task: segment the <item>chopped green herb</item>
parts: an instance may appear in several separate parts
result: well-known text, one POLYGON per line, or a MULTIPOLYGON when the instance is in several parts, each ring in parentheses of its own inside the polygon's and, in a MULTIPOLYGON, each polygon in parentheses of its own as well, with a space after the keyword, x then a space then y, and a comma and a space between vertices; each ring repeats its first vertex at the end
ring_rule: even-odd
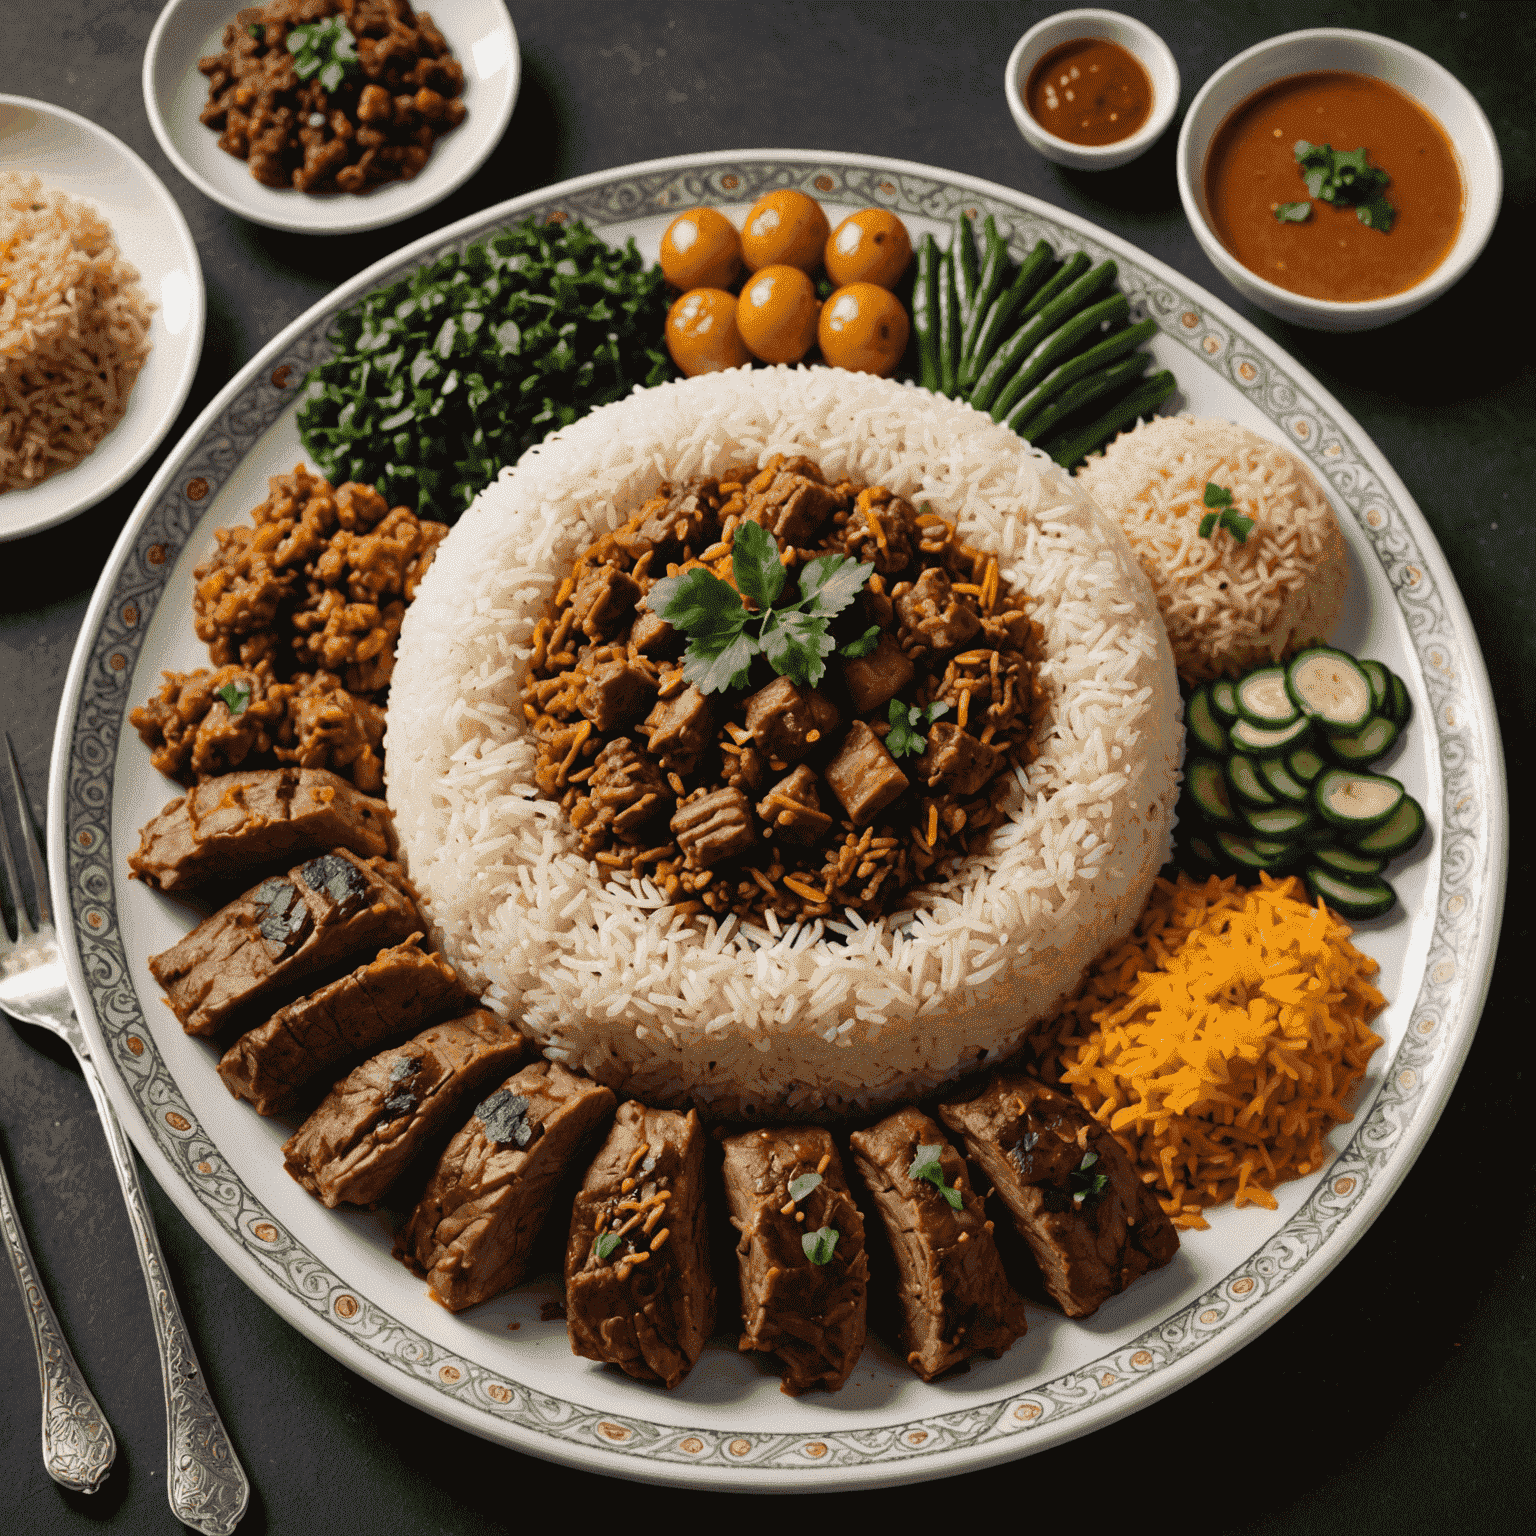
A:
POLYGON ((597 1237, 594 1244, 594 1250, 596 1257, 600 1260, 605 1260, 620 1246, 622 1239, 617 1233, 609 1232, 604 1232, 597 1237))
POLYGON ((935 701, 925 708, 915 705, 909 706, 894 698, 888 706, 888 718, 891 728, 885 739, 885 746, 894 759, 910 755, 919 756, 926 752, 927 740, 922 730, 946 713, 950 707, 945 701, 935 701))
POLYGON ((231 716, 237 716, 243 713, 250 703, 251 693, 248 685, 240 685, 229 683, 216 690, 217 696, 223 700, 227 707, 231 716))
POLYGON ((1103 1172, 1093 1173, 1093 1169, 1100 1159, 1096 1152, 1087 1151, 1078 1166, 1069 1173, 1069 1189, 1076 1208, 1080 1210, 1092 1205, 1102 1197, 1108 1186, 1108 1178, 1103 1172))
MULTIPOLYGON (((1310 196, 1337 206, 1355 206, 1360 223, 1383 232, 1390 232, 1396 211, 1383 195, 1391 179, 1383 169, 1369 165, 1365 147, 1349 151, 1334 151, 1329 145, 1297 140, 1293 151, 1310 196)), ((1290 204, 1283 206, 1293 209, 1302 205, 1290 204)))
POLYGON ((1277 221, 1282 222, 1301 223, 1309 220, 1312 210, 1311 201, 1301 201, 1274 205, 1273 212, 1277 221))
POLYGON ((838 1230, 825 1225, 816 1231, 802 1234, 802 1248, 813 1265, 824 1266, 831 1260, 840 1235, 838 1230))
POLYGON ((860 636, 839 648, 839 655, 851 659, 861 658, 868 655, 877 648, 882 631, 879 624, 871 626, 860 636))
POLYGON ((804 1199, 823 1182, 821 1173, 809 1172, 799 1176, 790 1182, 788 1186, 788 1192, 791 1199, 797 1202, 804 1199))
POLYGON ((1203 494, 1203 504, 1208 507, 1222 507, 1231 506, 1233 499, 1232 492, 1227 488, 1218 485, 1212 482, 1207 482, 1203 494))
POLYGON ((938 1189, 952 1208, 960 1211, 963 1207, 963 1198, 958 1188, 945 1185, 940 1160, 944 1148, 942 1144, 920 1145, 908 1172, 908 1177, 930 1182, 938 1189))
POLYGON ((1207 481, 1203 496, 1204 506, 1222 509, 1210 512, 1203 516, 1198 528, 1198 536, 1207 539, 1211 538, 1217 527, 1225 528, 1239 544, 1244 543, 1256 520, 1239 513, 1231 504, 1233 499, 1231 490, 1207 481))
POLYGON ((1395 208, 1382 196, 1378 196, 1370 202, 1357 207, 1357 219, 1368 227, 1384 232, 1390 232, 1396 213, 1395 208))
POLYGON ((257 41, 261 42, 265 40, 265 28, 263 24, 257 23, 253 23, 247 26, 248 34, 257 41))
POLYGON ((334 94, 348 75, 356 73, 360 67, 357 57, 355 37, 340 15, 290 28, 286 41, 288 52, 293 56, 295 73, 302 82, 317 77, 322 88, 329 94, 334 94))

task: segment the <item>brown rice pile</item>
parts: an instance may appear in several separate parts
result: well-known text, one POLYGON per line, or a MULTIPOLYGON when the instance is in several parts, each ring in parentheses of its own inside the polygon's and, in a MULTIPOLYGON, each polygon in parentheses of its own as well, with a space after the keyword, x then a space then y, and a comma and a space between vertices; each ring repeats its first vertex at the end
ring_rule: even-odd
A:
POLYGON ((149 353, 150 306, 140 288, 137 271, 121 257, 109 223, 90 205, 44 186, 40 177, 0 170, 0 492, 32 486, 83 459, 122 418, 135 381, 149 353))
POLYGON ((1296 456, 1259 434, 1226 421, 1182 416, 1154 418, 1119 436, 1101 456, 1089 460, 1076 479, 1122 528, 1153 588, 1168 631, 1179 673, 1191 683, 1231 674, 1289 655, 1313 639, 1326 639, 1342 610, 1349 575, 1344 537, 1324 492, 1296 456), (1254 523, 1242 543, 1224 526, 1201 538, 1207 482, 1231 491, 1233 509, 1254 523))

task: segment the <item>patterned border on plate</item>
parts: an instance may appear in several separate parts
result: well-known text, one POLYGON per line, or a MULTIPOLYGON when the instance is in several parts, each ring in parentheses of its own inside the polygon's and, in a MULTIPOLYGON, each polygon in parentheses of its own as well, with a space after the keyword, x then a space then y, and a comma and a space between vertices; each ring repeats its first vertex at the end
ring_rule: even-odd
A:
MULTIPOLYGON (((156 1050, 131 981, 114 907, 114 872, 121 860, 108 841, 114 764, 129 705, 126 688, 149 615, 205 503, 287 405, 307 370, 329 353, 325 334, 340 303, 327 307, 264 375, 253 379, 182 457, 183 472, 148 515, 119 576, 105 620, 94 636, 70 741, 64 809, 69 901, 90 997, 114 1060, 158 1145, 205 1209, 290 1296, 382 1365, 485 1416, 484 1433, 509 1440, 508 1431, 634 1455, 654 1463, 803 1470, 899 1463, 1015 1438, 1024 1452, 1030 1433, 1127 1392, 1204 1348, 1289 1285, 1378 1181, 1395 1182, 1397 1150, 1423 1108, 1453 1032, 1440 1026, 1466 1008, 1477 981, 1455 959, 1488 912, 1492 805, 1483 793, 1496 769, 1478 735, 1471 685, 1481 663, 1465 653, 1405 513, 1345 431, 1282 367, 1238 337, 1204 300, 1050 215, 901 169, 743 158, 691 170, 625 174, 532 206, 539 220, 577 217, 600 226, 709 200, 743 203, 778 185, 940 219, 992 213, 1017 252, 1043 236, 1061 248, 1116 259, 1133 307, 1242 390, 1329 484, 1337 504, 1354 517, 1393 585, 1422 666, 1445 781, 1438 825, 1443 861, 1434 928, 1408 1030, 1367 1113, 1325 1180, 1296 1214, 1260 1248, 1188 1306, 1080 1370, 960 1411, 823 1437, 670 1427, 588 1408, 526 1387, 439 1345, 353 1291, 253 1197, 199 1123, 156 1050)), ((395 268, 385 282, 512 221, 491 213, 475 229, 395 268)))

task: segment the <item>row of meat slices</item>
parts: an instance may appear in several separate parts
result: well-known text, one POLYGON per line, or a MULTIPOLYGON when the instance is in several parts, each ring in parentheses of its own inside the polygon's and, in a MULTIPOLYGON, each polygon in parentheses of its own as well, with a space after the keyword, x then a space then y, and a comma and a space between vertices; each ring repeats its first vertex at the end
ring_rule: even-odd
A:
POLYGON ((1079 1318, 1176 1253, 1178 1236, 1112 1136, 1071 1099, 1024 1075, 1007 1075, 929 1115, 910 1105, 846 1139, 862 1192, 856 1196, 832 1133, 820 1126, 763 1127, 717 1137, 714 1154, 696 1113, 645 1107, 545 1059, 522 1065, 530 1044, 516 1029, 477 1007, 444 958, 421 949, 425 927, 393 852, 387 809, 325 771, 286 769, 207 780, 145 827, 134 873, 164 891, 204 890, 318 847, 298 863, 244 891, 149 963, 186 1031, 208 1037, 243 1028, 218 1065, 227 1086, 265 1116, 300 1110, 340 1068, 362 1059, 312 1110, 282 1148, 288 1172, 326 1205, 372 1206, 405 1187, 410 1169, 436 1165, 397 1236, 394 1251, 455 1312, 521 1283, 560 1187, 607 1130, 574 1198, 564 1261, 567 1323, 573 1351, 672 1388, 686 1377, 715 1326, 716 1305, 706 1210, 723 1197, 735 1233, 743 1349, 773 1356, 788 1393, 843 1386, 863 1351, 871 1291, 890 1302, 890 1330, 913 1371, 929 1381, 976 1355, 999 1356, 1027 1329, 1024 1305, 1009 1276, 1079 1318))

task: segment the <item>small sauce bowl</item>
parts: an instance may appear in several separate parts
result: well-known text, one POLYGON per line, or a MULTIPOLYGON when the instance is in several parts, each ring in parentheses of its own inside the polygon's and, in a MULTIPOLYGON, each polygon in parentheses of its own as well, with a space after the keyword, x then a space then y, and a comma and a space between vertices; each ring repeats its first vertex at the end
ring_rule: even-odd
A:
POLYGON ((1108 10, 1085 8, 1061 12, 1037 24, 1023 35, 1012 51, 1005 70, 1005 93, 1009 108, 1024 140, 1047 160, 1073 169, 1106 170, 1127 164, 1149 149, 1169 126, 1177 107, 1180 88, 1179 69, 1168 47, 1152 29, 1132 17, 1108 10), (1130 52, 1146 71, 1152 86, 1152 109, 1142 127, 1124 139, 1104 145, 1074 144, 1047 130, 1029 110, 1025 95, 1032 71, 1046 54, 1065 43, 1094 38, 1107 40, 1130 52))
MULTIPOLYGON (((1225 279, 1244 297, 1275 316, 1305 328, 1335 332, 1363 331, 1389 324, 1427 305, 1454 285, 1474 263, 1494 228, 1502 198, 1502 163, 1493 129, 1471 92, 1437 62, 1409 46, 1386 37, 1351 29, 1318 28, 1282 35, 1249 48, 1216 71, 1197 94, 1184 120, 1176 154, 1177 181, 1186 216, 1204 251, 1225 279), (1441 125, 1455 152, 1465 193, 1459 232, 1443 260, 1413 286, 1382 298, 1350 302, 1315 298, 1282 288, 1240 264, 1213 229, 1205 189, 1206 161, 1217 132, 1235 110, 1267 86, 1296 75, 1340 70, 1383 80, 1411 98, 1441 125)), ((1297 198, 1305 193, 1298 173, 1297 198)))

